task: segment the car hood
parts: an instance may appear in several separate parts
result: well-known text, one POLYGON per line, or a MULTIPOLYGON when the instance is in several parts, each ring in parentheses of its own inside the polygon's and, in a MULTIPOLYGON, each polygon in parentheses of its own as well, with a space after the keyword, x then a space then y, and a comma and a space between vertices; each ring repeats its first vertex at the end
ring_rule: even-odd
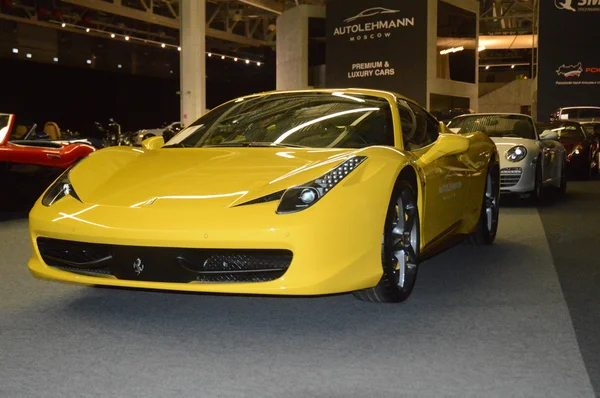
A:
POLYGON ((517 146, 524 146, 529 152, 537 150, 539 148, 536 140, 510 137, 504 138, 495 137, 491 137, 492 140, 496 145, 500 154, 504 153, 511 148, 517 146))
POLYGON ((125 206, 134 207, 149 204, 168 206, 180 206, 201 200, 204 204, 208 200, 220 206, 231 206, 261 197, 311 180, 323 174, 360 150, 336 149, 246 148, 175 148, 152 150, 122 147, 113 147, 96 152, 87 158, 71 171, 70 180, 79 198, 85 203, 114 206, 125 206))
POLYGON ((582 143, 582 140, 575 138, 560 137, 559 141, 564 147, 567 153, 571 153, 578 145, 582 143))

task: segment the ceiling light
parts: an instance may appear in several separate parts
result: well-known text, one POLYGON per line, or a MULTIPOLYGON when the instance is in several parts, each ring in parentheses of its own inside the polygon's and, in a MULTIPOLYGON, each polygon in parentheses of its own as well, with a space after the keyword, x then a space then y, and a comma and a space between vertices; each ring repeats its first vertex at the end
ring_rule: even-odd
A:
POLYGON ((163 48, 167 47, 166 46, 165 43, 162 43, 161 46, 163 48))
POLYGON ((120 64, 118 64, 118 68, 121 69, 122 67, 122 65, 120 64))
POLYGON ((511 69, 514 69, 515 67, 514 63, 511 67, 511 69))
POLYGON ((64 29, 66 27, 66 23, 62 23, 61 25, 64 29))
POLYGON ((178 51, 181 51, 181 47, 178 47, 178 51))
POLYGON ((27 58, 32 58, 32 54, 28 53, 26 55, 27 58))
POLYGON ((257 62, 257 66, 261 66, 261 62, 257 62))
POLYGON ((130 37, 129 39, 129 36, 125 36, 125 40, 128 41, 129 41, 130 37))
POLYGON ((212 54, 210 53, 208 53, 208 57, 212 57, 212 54))
POLYGON ((238 60, 237 56, 235 59, 234 57, 234 61, 237 62, 238 60))
POLYGON ((88 64, 92 64, 92 62, 89 58, 86 62, 88 64))
POLYGON ((58 62, 59 59, 56 57, 54 57, 53 60, 54 62, 58 62))
POLYGON ((19 49, 17 48, 13 48, 12 51, 13 53, 18 54, 19 53, 19 49))
POLYGON ((88 32, 89 34, 90 30, 89 27, 88 29, 87 27, 86 32, 88 32))
POLYGON ((484 67, 486 68, 484 69, 489 70, 490 66, 488 65, 484 67))
POLYGON ((115 34, 111 34, 110 36, 111 38, 115 38, 115 34))
POLYGON ((249 64, 251 62, 248 60, 246 60, 246 64, 249 64))
POLYGON ((224 60, 225 58, 225 56, 221 56, 221 59, 224 60))
POLYGON ((479 46, 478 49, 479 52, 483 51, 487 48, 486 47, 482 45, 483 46, 479 46))

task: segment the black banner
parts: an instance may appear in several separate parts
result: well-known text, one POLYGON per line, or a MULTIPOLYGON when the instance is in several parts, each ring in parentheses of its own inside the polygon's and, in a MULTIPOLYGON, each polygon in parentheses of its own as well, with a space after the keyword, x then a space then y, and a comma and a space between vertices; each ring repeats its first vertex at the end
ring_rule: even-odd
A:
POLYGON ((597 48, 600 41, 600 31, 596 27, 600 19, 600 0, 540 0, 539 47, 538 106, 537 118, 541 121, 547 121, 552 113, 561 107, 570 106, 600 106, 600 52, 597 48))
POLYGON ((419 0, 331 0, 327 4, 326 86, 332 88, 368 88, 393 91, 406 96, 426 107, 427 71, 427 1, 419 0))

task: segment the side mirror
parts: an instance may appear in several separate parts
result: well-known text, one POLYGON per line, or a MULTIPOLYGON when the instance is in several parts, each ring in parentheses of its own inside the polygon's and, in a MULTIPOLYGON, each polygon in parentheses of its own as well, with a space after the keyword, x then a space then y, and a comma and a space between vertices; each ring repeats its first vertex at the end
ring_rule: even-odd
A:
POLYGON ((467 152, 470 146, 470 142, 469 139, 461 135, 449 133, 451 134, 440 134, 437 140, 430 150, 418 159, 417 163, 424 165, 429 164, 445 156, 449 156, 456 155, 467 152))
POLYGON ((559 139, 559 135, 558 132, 550 130, 544 130, 540 136, 539 135, 540 140, 557 140, 559 139))
POLYGON ((154 136, 144 140, 141 144, 144 149, 152 150, 161 148, 165 145, 164 138, 161 136, 154 136))

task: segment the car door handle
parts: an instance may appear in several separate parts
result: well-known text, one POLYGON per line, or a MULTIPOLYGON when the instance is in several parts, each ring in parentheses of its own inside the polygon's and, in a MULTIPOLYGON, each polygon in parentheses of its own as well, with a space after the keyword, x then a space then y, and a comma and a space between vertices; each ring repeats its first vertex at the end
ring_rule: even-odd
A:
POLYGON ((54 154, 47 154, 46 156, 51 159, 60 159, 61 157, 60 155, 54 154))

